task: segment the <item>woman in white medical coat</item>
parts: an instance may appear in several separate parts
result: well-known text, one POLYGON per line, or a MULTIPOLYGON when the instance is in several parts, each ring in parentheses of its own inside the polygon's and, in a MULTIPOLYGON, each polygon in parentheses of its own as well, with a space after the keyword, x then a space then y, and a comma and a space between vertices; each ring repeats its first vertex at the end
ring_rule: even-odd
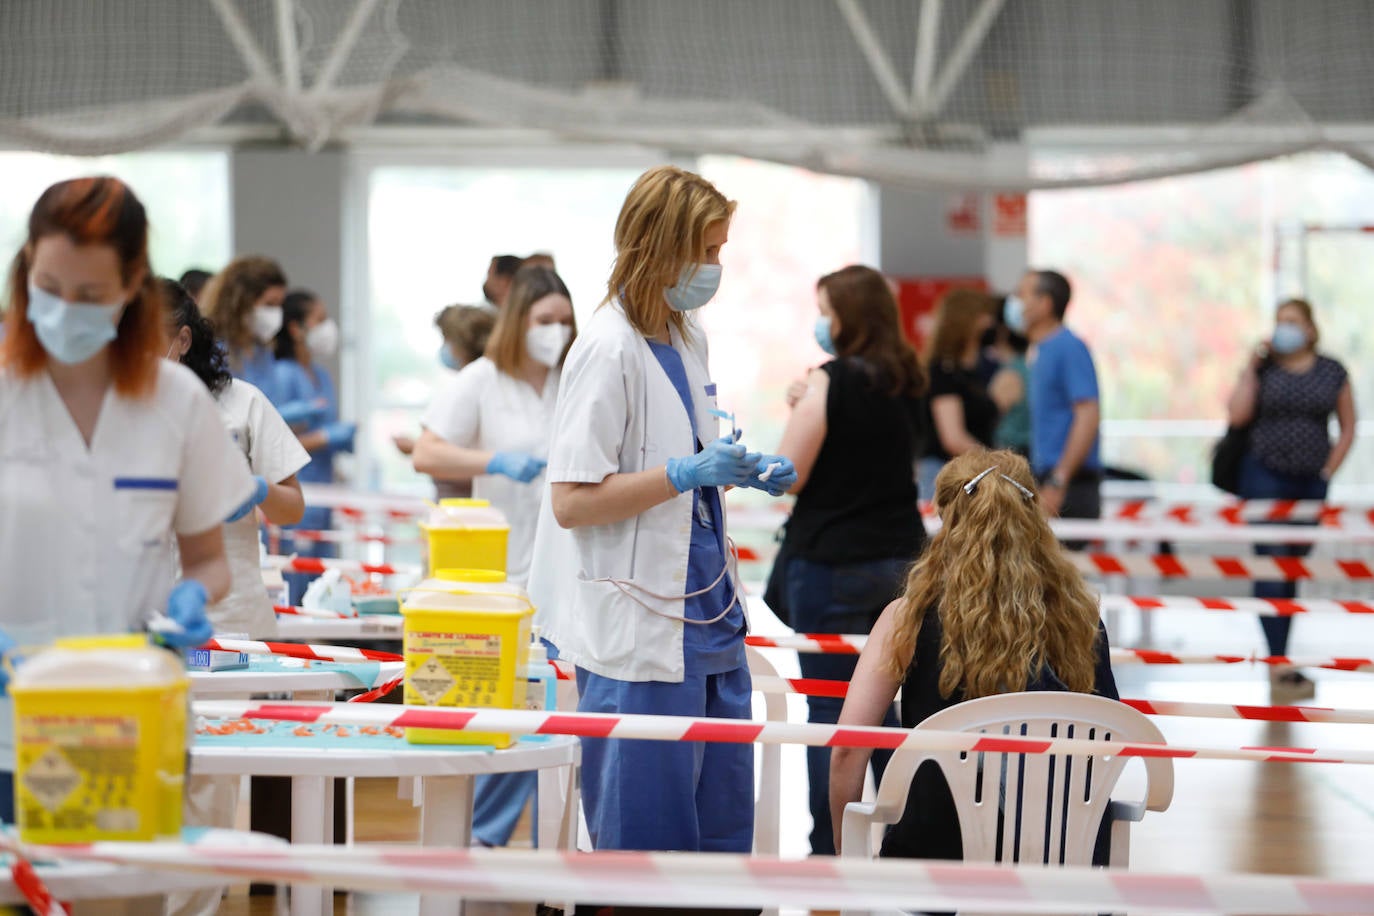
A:
POLYGON ((423 421, 424 429, 412 455, 416 470, 440 480, 473 481, 473 496, 488 500, 505 514, 511 528, 508 545, 507 576, 512 583, 526 584, 544 484, 543 476, 562 363, 576 332, 573 308, 566 285, 553 270, 538 265, 518 270, 484 355, 445 380, 423 421))
MULTIPOLYGON (((166 638, 174 645, 197 645, 212 634, 204 608, 228 592, 230 577, 221 535, 221 523, 253 493, 253 481, 222 425, 213 401, 191 372, 164 359, 169 344, 163 329, 163 297, 148 263, 146 211, 128 187, 114 178, 84 178, 58 183, 42 193, 30 217, 26 241, 13 261, 0 363, 0 628, 6 636, 4 648, 41 646, 60 636, 127 632, 142 629, 155 612, 165 612, 181 629, 166 638), (173 580, 171 542, 175 535, 182 562, 182 580, 173 580)), ((11 710, 7 699, 0 706, 0 781, 8 783, 13 766, 11 710)), ((0 810, 11 807, 12 792, 0 784, 0 810)))
POLYGON ((251 384, 232 377, 210 321, 202 316, 195 302, 178 283, 164 279, 163 288, 168 301, 168 327, 172 343, 167 355, 193 371, 214 397, 225 427, 254 478, 255 493, 226 520, 223 535, 231 573, 230 593, 207 609, 216 632, 244 634, 253 639, 272 639, 277 634, 276 617, 264 587, 261 570, 257 510, 273 525, 293 525, 302 519, 306 507, 296 474, 310 462, 310 455, 264 394, 251 384))
MULTIPOLYGON (((665 165, 643 174, 627 195, 615 229, 616 258, 605 299, 572 347, 564 369, 547 469, 551 498, 538 530, 530 589, 548 636, 565 660, 576 664, 581 711, 749 718, 751 687, 744 653, 745 615, 725 538, 722 487, 750 485, 778 496, 797 479, 787 460, 750 452, 732 435, 718 437, 704 333, 688 313, 710 301, 721 278, 720 255, 735 205, 698 175, 665 165)), ((583 751, 583 800, 594 845, 599 849, 749 852, 752 846, 753 750, 749 745, 587 739, 583 751)))

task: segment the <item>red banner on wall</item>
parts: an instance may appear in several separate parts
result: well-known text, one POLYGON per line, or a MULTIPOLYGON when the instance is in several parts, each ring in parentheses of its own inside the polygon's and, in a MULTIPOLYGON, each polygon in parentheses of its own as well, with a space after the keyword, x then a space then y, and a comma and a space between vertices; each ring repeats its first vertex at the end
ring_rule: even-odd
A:
POLYGON ((989 288, 985 278, 973 276, 958 277, 892 277, 896 286, 903 334, 921 352, 933 328, 936 307, 942 296, 954 289, 971 289, 985 292, 989 288))
POLYGON ((993 232, 994 236, 1013 237, 1023 237, 1027 235, 1027 195, 1023 193, 1006 193, 993 195, 993 232))

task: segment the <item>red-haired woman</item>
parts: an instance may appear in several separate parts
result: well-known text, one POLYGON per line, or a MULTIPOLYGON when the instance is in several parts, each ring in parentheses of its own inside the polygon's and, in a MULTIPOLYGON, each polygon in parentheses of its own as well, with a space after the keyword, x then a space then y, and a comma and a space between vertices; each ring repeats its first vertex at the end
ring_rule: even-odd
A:
MULTIPOLYGON (((84 178, 58 183, 42 193, 29 218, 27 238, 12 263, 0 369, 0 650, 45 644, 63 635, 117 633, 143 628, 151 611, 162 610, 181 628, 166 638, 173 645, 197 645, 212 634, 204 606, 226 595, 231 582, 221 537, 221 523, 254 494, 255 484, 203 385, 190 371, 167 360, 163 297, 148 260, 146 211, 129 188, 114 178, 84 178), (175 535, 184 577, 174 584, 171 545, 175 535)), ((7 785, 13 766, 11 709, 6 699, 0 707, 0 817, 10 820, 13 795, 7 785)))

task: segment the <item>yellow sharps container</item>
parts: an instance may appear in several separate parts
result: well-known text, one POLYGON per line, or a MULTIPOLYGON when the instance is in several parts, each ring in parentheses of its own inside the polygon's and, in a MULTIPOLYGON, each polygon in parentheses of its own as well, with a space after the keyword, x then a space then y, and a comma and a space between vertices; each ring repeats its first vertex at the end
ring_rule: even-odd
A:
POLYGON ((16 812, 21 841, 39 844, 87 843, 104 840, 141 841, 180 837, 186 757, 189 679, 178 656, 150 645, 144 635, 60 639, 19 666, 9 688, 14 704, 16 767, 14 782, 16 812))
MULTIPOLYGON (((524 589, 504 581, 503 574, 490 570, 445 570, 403 593, 399 607, 404 618, 404 703, 411 706, 516 708, 523 705, 523 689, 517 693, 517 679, 526 666, 534 610, 524 589)), ((488 744, 503 748, 513 744, 511 735, 407 727, 407 741, 425 744, 488 744)))
POLYGON ((507 569, 507 549, 509 534, 509 524, 503 513, 482 499, 445 499, 432 509, 426 521, 419 526, 427 536, 430 576, 435 576, 437 570, 450 569, 489 570, 499 571, 503 580, 507 569))

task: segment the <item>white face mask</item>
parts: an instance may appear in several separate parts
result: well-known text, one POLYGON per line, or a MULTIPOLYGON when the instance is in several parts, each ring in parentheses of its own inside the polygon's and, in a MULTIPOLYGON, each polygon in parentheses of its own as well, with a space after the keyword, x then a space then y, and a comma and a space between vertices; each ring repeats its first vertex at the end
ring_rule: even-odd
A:
POLYGON ((312 358, 316 360, 326 361, 334 357, 338 350, 339 338, 339 327, 332 319, 326 319, 306 331, 305 342, 312 358))
POLYGON ((525 341, 527 351, 530 357, 540 364, 551 368, 556 366, 571 337, 572 330, 569 326, 559 323, 536 325, 527 330, 525 341))
POLYGON ((262 344, 270 344, 282 327, 283 321, 283 310, 281 306, 258 305, 254 308, 251 318, 251 330, 255 339, 262 344))
POLYGON ((105 304, 68 302, 30 282, 28 286, 28 317, 42 346, 51 357, 65 364, 84 363, 117 337, 117 328, 125 303, 105 304))

